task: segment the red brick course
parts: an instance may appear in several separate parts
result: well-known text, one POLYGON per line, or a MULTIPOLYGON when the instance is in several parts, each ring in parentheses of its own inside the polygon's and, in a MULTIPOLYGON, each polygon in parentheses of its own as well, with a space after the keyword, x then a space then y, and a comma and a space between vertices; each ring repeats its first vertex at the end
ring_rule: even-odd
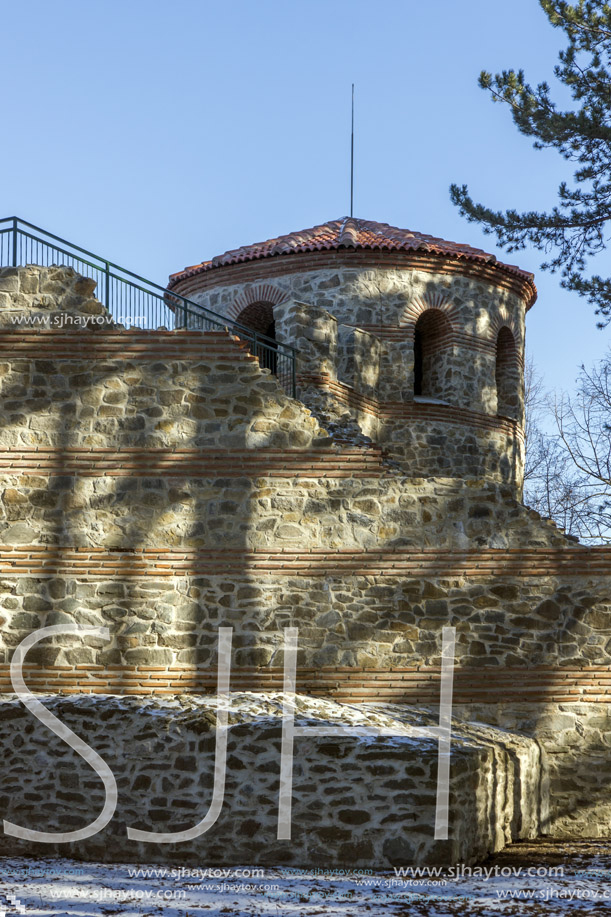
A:
MULTIPOLYGON (((533 668, 457 668, 454 673, 454 704, 491 703, 611 703, 611 666, 593 666, 577 667, 541 666, 533 668)), ((94 693, 124 695, 176 694, 201 694, 216 693, 217 673, 214 667, 176 666, 77 665, 73 667, 26 664, 23 669, 26 683, 31 691, 45 693, 94 693)), ((438 704, 439 698, 440 668, 417 666, 373 670, 361 667, 297 668, 297 692, 344 702, 385 702, 438 704)), ((231 673, 231 691, 283 691, 283 668, 234 668, 231 673)), ((8 665, 0 665, 0 693, 12 692, 8 665)))
POLYGON ((497 432, 513 437, 524 438, 523 430, 518 422, 509 418, 485 414, 449 405, 425 403, 385 402, 361 394, 343 383, 333 379, 328 373, 299 373, 297 377, 298 386, 314 385, 332 393, 336 399, 358 412, 366 413, 384 419, 403 419, 407 421, 421 421, 430 422, 435 421, 497 432))
POLYGON ((179 575, 229 575, 247 570, 276 576, 300 574, 310 576, 349 575, 396 577, 422 576, 448 578, 467 577, 472 579, 498 577, 538 578, 542 576, 611 575, 611 546, 548 547, 516 549, 478 549, 460 552, 433 548, 416 550, 407 548, 379 549, 337 549, 315 548, 304 550, 286 548, 279 551, 249 550, 225 547, 221 550, 179 551, 136 548, 107 550, 99 547, 62 547, 58 557, 58 547, 51 545, 27 546, 3 546, 0 561, 0 574, 17 573, 39 576, 54 576, 60 573, 90 578, 132 575, 161 577, 179 575))
POLYGON ((22 357, 36 361, 67 360, 79 361, 116 359, 199 360, 220 357, 254 363, 259 362, 248 352, 248 344, 227 332, 207 332, 182 330, 172 331, 149 331, 129 330, 113 332, 105 329, 96 333, 83 330, 58 331, 54 330, 13 330, 0 332, 0 353, 5 359, 22 357))
POLYGON ((53 449, 43 447, 15 450, 0 450, 0 473, 16 475, 47 474, 77 475, 81 477, 150 477, 153 468, 155 477, 161 476, 180 479, 272 476, 276 478, 313 477, 317 478, 377 477, 389 472, 382 464, 382 450, 377 447, 314 450, 232 449, 232 451, 193 449, 163 449, 127 447, 118 450, 96 446, 89 448, 70 447, 53 449))
POLYGON ((511 290, 525 300, 527 310, 536 302, 536 289, 534 282, 509 271, 504 271, 501 266, 456 259, 417 252, 385 251, 350 251, 345 249, 333 251, 297 253, 285 256, 217 267, 210 271, 189 276, 185 279, 180 279, 178 274, 169 287, 186 297, 215 288, 246 283, 265 283, 288 274, 351 267, 416 270, 428 273, 459 274, 486 281, 500 289, 511 290))

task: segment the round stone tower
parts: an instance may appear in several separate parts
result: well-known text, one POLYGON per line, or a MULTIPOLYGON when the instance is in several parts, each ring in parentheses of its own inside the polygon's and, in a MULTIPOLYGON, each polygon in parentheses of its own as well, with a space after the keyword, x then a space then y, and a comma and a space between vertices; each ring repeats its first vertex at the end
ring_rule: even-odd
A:
POLYGON ((462 477, 508 484, 518 497, 522 489, 524 397, 523 370, 525 314, 537 297, 532 275, 475 248, 376 222, 347 217, 229 252, 171 275, 168 288, 277 342, 297 347, 298 396, 324 423, 342 426, 346 434, 364 434, 382 446, 388 456, 414 477, 462 477))

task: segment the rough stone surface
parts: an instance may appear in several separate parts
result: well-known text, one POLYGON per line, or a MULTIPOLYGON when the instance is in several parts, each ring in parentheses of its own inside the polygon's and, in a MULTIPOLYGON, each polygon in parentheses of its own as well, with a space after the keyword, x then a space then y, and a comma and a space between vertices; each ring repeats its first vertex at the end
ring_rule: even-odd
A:
POLYGON ((348 409, 365 433, 384 445, 389 454, 408 469, 424 475, 454 473, 462 477, 486 477, 515 485, 519 496, 523 473, 523 440, 520 429, 524 418, 523 365, 525 301, 515 292, 467 275, 423 271, 416 268, 361 267, 346 254, 344 265, 307 271, 273 267, 273 275, 263 286, 255 280, 226 282, 215 280, 214 275, 201 275, 178 284, 176 289, 198 303, 222 315, 247 322, 248 302, 268 297, 278 340, 299 348, 300 397, 309 406, 317 407, 321 385, 305 381, 310 377, 326 376, 346 387, 335 410, 348 409), (419 399, 414 396, 414 334, 422 316, 435 314, 437 325, 423 359, 423 395, 444 403, 440 416, 419 402, 417 418, 396 416, 398 406, 414 407, 419 399), (492 421, 500 413, 518 423, 514 430, 502 433, 491 428, 484 434, 476 420, 482 415, 492 421), (502 328, 512 341, 511 353, 499 353, 497 339, 502 328), (474 418, 452 421, 452 408, 473 412, 474 418), (367 414, 362 399, 375 399, 377 409, 367 414))
POLYGON ((503 703, 500 697, 497 704, 457 705, 453 712, 459 718, 468 722, 481 720, 534 739, 545 751, 549 775, 549 816, 552 834, 559 838, 609 837, 609 826, 611 822, 611 804, 609 800, 609 765, 611 742, 611 710, 608 705, 580 703, 543 703, 537 704, 503 703))
MULTIPOLYGON (((45 705, 104 758, 116 777, 120 796, 114 818, 101 833, 73 844, 45 845, 45 851, 104 861, 233 864, 239 863, 336 866, 383 866, 456 861, 470 864, 514 840, 535 837, 546 824, 545 767, 536 742, 489 727, 457 724, 453 739, 451 808, 452 840, 434 841, 437 740, 413 737, 411 726, 435 724, 434 716, 406 707, 350 707, 298 696, 296 725, 394 729, 398 736, 306 736, 298 738, 293 777, 291 840, 277 840, 277 829, 283 695, 240 694, 232 696, 227 751, 227 775, 223 806, 217 823, 195 840, 161 845, 128 840, 125 826, 158 832, 183 831, 202 820, 211 802, 217 732, 215 700, 180 697, 174 700, 99 698, 44 698, 45 705)), ((22 708, 17 700, 0 700, 1 805, 4 818, 23 827, 47 831, 72 831, 91 823, 104 806, 103 784, 86 763, 22 708)), ((40 845, 0 836, 0 852, 14 855, 40 851, 40 845)))
MULTIPOLYGON (((435 705, 443 626, 456 627, 456 699, 466 715, 525 735, 548 759, 552 792, 548 830, 560 835, 609 833, 609 810, 602 791, 610 778, 606 708, 611 698, 611 565, 607 551, 581 547, 520 503, 520 387, 515 419, 496 417, 494 333, 502 321, 514 330, 519 354, 523 339, 523 305, 516 294, 460 277, 407 279, 360 279, 374 304, 345 299, 350 277, 317 286, 316 303, 301 304, 308 292, 294 275, 276 314, 278 328, 304 329, 300 400, 293 400, 237 339, 226 333, 127 331, 115 325, 93 297, 93 283, 59 267, 0 270, 0 687, 10 692, 9 665, 15 646, 38 627, 74 623, 109 627, 109 639, 57 635, 29 651, 25 679, 33 690, 62 693, 192 695, 186 706, 215 691, 218 627, 233 627, 232 677, 242 690, 276 690, 282 681, 284 627, 299 628, 298 689, 349 703, 378 701, 435 705), (443 353, 457 403, 413 402, 413 334, 424 298, 463 330, 443 353), (392 339, 377 327, 385 321, 396 326, 392 339), (44 317, 40 328, 16 319, 44 317)), ((386 862, 414 842, 422 858, 431 851, 392 821, 386 822, 386 862)), ((367 805, 347 805, 332 846, 343 853, 367 805)), ((470 849, 463 835, 475 821, 455 824, 450 853, 496 849, 485 842, 470 849)), ((212 305, 229 315, 236 290, 227 288, 212 305)), ((186 776, 193 770, 193 748, 179 752, 186 776)), ((483 775, 495 770, 485 754, 479 759, 483 775)))

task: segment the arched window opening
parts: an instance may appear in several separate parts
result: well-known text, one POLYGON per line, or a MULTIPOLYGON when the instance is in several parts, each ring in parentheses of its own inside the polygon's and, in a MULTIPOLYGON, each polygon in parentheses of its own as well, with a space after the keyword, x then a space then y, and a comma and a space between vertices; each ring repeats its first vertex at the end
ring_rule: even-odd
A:
POLYGON ((424 397, 439 400, 445 400, 451 395, 452 379, 452 371, 451 360, 452 356, 451 325, 445 314, 440 309, 428 309, 419 316, 414 332, 414 397, 424 397))
POLYGON ((496 364, 495 375, 497 398, 497 414, 517 419, 519 406, 519 374, 516 348, 514 338, 510 329, 504 326, 499 332, 496 345, 496 364))
POLYGON ((258 358, 261 368, 268 368, 272 373, 277 374, 277 348, 275 322, 272 303, 260 301, 249 304, 239 315, 236 320, 241 325, 255 332, 257 336, 256 340, 246 334, 242 337, 248 344, 251 353, 258 358))

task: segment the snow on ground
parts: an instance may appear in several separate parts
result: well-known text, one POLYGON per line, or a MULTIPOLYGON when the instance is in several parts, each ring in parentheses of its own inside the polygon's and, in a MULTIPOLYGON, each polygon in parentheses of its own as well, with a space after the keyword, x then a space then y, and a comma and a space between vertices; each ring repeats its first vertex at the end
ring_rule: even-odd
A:
POLYGON ((451 915, 509 917, 518 914, 583 917, 611 912, 611 846, 601 841, 566 843, 540 841, 512 847, 480 867, 465 868, 463 877, 442 869, 438 877, 398 875, 397 871, 359 870, 342 875, 340 870, 317 870, 202 867, 115 865, 90 864, 68 859, 0 857, 0 917, 22 914, 26 917, 111 917, 181 917, 239 915, 262 917, 327 917, 376 917, 447 917, 451 915), (550 870, 560 868, 564 874, 550 874, 550 870), (540 874, 529 876, 528 868, 540 874))

